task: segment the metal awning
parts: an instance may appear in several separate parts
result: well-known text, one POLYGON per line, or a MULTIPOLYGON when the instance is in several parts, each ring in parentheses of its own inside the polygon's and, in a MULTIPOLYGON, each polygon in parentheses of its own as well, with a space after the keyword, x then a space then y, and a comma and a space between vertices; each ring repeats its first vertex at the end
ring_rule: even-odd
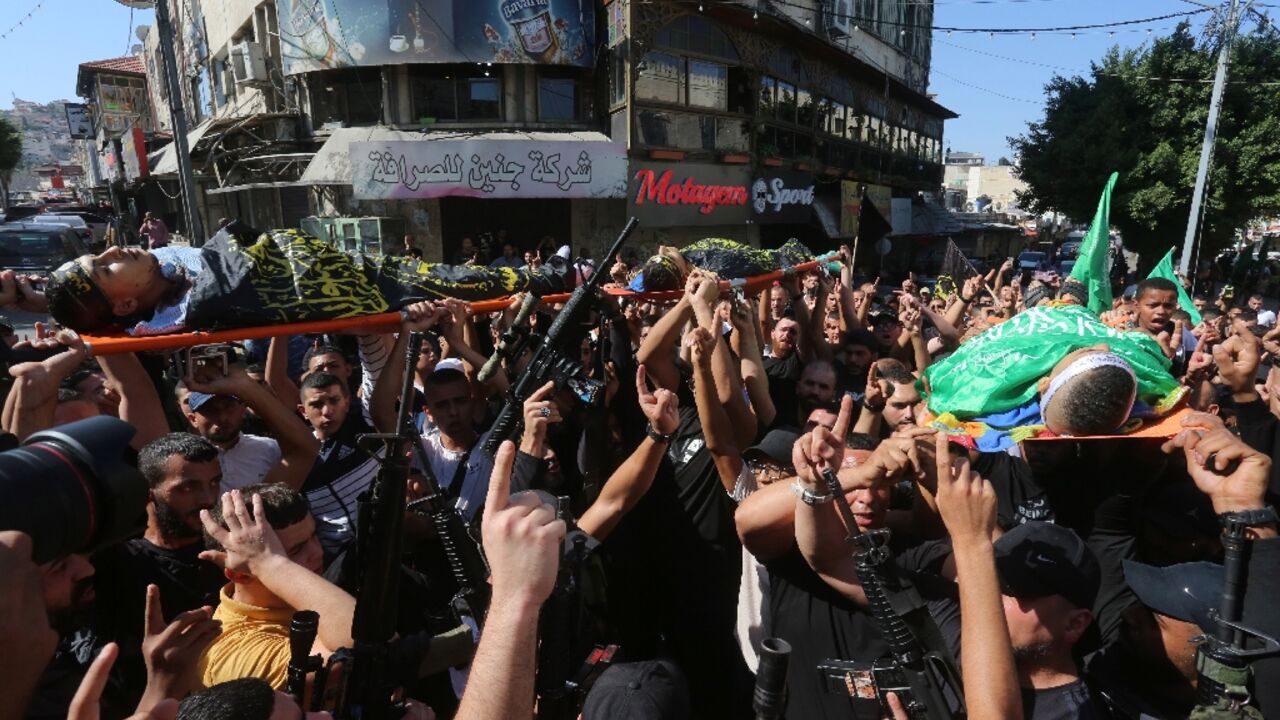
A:
POLYGON ((483 133, 455 131, 442 131, 426 132, 398 130, 383 126, 370 127, 342 128, 335 130, 316 153, 314 158, 303 173, 299 183, 309 185, 351 185, 353 180, 352 167, 349 155, 349 147, 352 143, 361 142, 468 140, 499 141, 525 140, 530 141, 571 141, 612 143, 611 138, 599 132, 587 131, 558 132, 542 131, 504 131, 483 133))
MULTIPOLYGON (((177 175, 179 170, 177 159, 176 143, 171 142, 154 155, 149 157, 149 163, 151 163, 151 175, 177 175), (150 158, 158 155, 157 159, 153 164, 150 158)), ((201 139, 214 128, 215 124, 226 124, 215 119, 211 119, 202 123, 187 134, 188 150, 194 149, 201 139)))
POLYGON ((207 189, 205 192, 210 195, 216 195, 242 191, 307 186, 310 184, 297 181, 282 181, 280 182, 270 182, 250 183, 232 186, 213 188, 207 189))
POLYGON ((812 207, 815 219, 828 239, 833 240, 846 239, 848 235, 842 234, 841 227, 841 219, 840 198, 820 195, 813 200, 812 207))

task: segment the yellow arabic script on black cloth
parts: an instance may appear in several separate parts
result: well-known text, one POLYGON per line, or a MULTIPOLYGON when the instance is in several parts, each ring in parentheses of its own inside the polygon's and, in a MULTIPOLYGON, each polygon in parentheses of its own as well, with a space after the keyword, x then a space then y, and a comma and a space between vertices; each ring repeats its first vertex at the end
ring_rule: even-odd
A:
POLYGON ((526 291, 541 295, 565 291, 567 267, 559 257, 538 270, 426 263, 409 257, 351 256, 323 241, 296 230, 277 230, 256 237, 234 236, 223 229, 200 249, 204 268, 193 281, 185 324, 188 330, 244 327, 365 316, 396 310, 414 302, 450 298, 472 301, 495 299, 526 291))

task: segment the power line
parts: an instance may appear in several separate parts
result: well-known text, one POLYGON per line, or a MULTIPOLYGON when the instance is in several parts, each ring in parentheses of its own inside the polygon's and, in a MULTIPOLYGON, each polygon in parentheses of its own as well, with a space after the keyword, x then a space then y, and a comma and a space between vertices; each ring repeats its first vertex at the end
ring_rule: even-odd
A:
POLYGON ((134 9, 131 5, 130 8, 129 25, 128 36, 126 42, 126 48, 123 54, 128 54, 133 42, 134 34, 133 36, 134 20, 134 9))
MULTIPOLYGON (((1003 27, 961 27, 931 26, 932 31, 984 34, 1003 34, 1062 33, 1125 27, 1162 21, 1174 18, 1182 18, 1209 12, 1213 8, 1201 8, 1195 10, 1191 10, 1144 18, 1109 22, 1062 26, 1017 28, 1003 27)), ((851 14, 822 11, 828 17, 838 18, 866 24, 908 28, 920 28, 919 24, 867 17, 851 14)), ((810 11, 814 8, 786 0, 769 0, 774 4, 810 11)))
MULTIPOLYGON (((1213 82, 1213 78, 1181 78, 1101 72, 1095 69, 1088 70, 1037 62, 993 53, 960 45, 935 38, 934 42, 992 58, 1083 75, 1091 74, 1103 77, 1119 77, 1145 81, 1196 84, 1208 84, 1213 82)), ((1274 86, 1280 86, 1280 81, 1229 81, 1228 85, 1261 87, 1274 86)))
POLYGON ((13 34, 18 28, 22 27, 25 21, 32 18, 34 14, 42 8, 43 4, 43 0, 41 0, 14 25, 9 28, 4 33, 0 33, 0 40, 5 39, 11 34, 13 34))
POLYGON ((990 94, 1007 100, 1037 105, 1043 105, 1044 100, 1033 100, 1010 96, 987 88, 972 84, 954 77, 939 70, 933 68, 930 73, 939 75, 963 86, 990 94))

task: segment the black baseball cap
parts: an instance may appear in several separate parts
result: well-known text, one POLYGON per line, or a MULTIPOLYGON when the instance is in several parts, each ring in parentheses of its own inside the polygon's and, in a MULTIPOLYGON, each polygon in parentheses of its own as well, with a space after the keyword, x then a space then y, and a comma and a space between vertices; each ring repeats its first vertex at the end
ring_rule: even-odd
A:
POLYGON ((1191 562, 1162 567, 1158 567, 1127 559, 1122 562, 1126 582, 1137 597, 1148 608, 1163 615, 1196 625, 1206 633, 1215 634, 1218 626, 1211 620, 1211 611, 1217 608, 1224 586, 1224 569, 1222 565, 1206 562, 1191 562))
POLYGON ((856 345, 860 345, 870 350, 877 350, 879 346, 874 335, 869 331, 862 329, 848 330, 841 336, 841 343, 843 346, 856 345))
POLYGON ((994 543, 995 559, 1002 592, 1012 597, 1029 600, 1059 594, 1078 607, 1092 609, 1101 583, 1101 571, 1097 558, 1073 530, 1052 523, 1033 521, 1018 526, 1006 533, 994 543))
POLYGON ((601 675, 586 696, 582 709, 581 720, 651 720, 660 718, 664 720, 687 720, 690 716, 690 696, 687 681, 682 671, 672 662, 662 659, 614 664, 601 675))
POLYGON ((767 458, 781 465, 790 466, 792 462, 792 449, 796 441, 801 436, 796 431, 785 429, 774 429, 765 435, 758 444, 747 449, 743 453, 744 459, 759 458, 767 458))

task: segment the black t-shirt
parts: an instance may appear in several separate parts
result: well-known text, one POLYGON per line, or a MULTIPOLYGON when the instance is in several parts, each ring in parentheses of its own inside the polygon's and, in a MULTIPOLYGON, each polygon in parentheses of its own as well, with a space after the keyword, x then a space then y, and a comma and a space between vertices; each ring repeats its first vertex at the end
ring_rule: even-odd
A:
POLYGON ((795 422, 798 404, 796 396, 796 386, 804 365, 797 350, 793 350, 785 358, 767 357, 762 361, 768 380, 769 392, 777 410, 776 423, 791 424, 795 422))
POLYGON ((680 383, 680 423, 650 489, 604 542, 609 558, 607 569, 610 622, 616 629, 628 660, 648 659, 665 653, 680 666, 688 678, 695 717, 746 717, 750 714, 751 677, 734 638, 738 588, 741 575, 741 547, 733 520, 734 505, 720 481, 708 450, 687 383, 680 383))
MULTIPOLYGON (((889 654, 889 648, 873 618, 863 609, 827 585, 807 564, 794 545, 789 551, 765 564, 770 573, 769 611, 773 636, 787 640, 792 648, 788 670, 789 693, 786 717, 842 720, 853 717, 878 720, 880 713, 865 707, 855 707, 847 693, 825 692, 817 666, 827 660, 846 660, 869 663, 889 654)), ((897 568, 914 584, 924 599, 946 645, 958 659, 960 623, 955 585, 936 576, 951 549, 945 543, 932 542, 894 551, 897 568)))
POLYGON ((1023 688, 1022 693, 1023 716, 1028 720, 1097 720, 1105 716, 1094 707, 1089 689, 1083 681, 1078 681, 1053 688, 1039 690, 1023 688))
POLYGON ((998 500, 997 517, 1000 528, 1009 529, 1031 521, 1055 522, 1055 514, 1045 490, 1036 483, 1031 469, 1024 460, 1007 454, 1007 453, 980 453, 973 465, 973 471, 992 482, 998 500))
POLYGON ((143 538, 136 538, 98 552, 92 559, 95 569, 94 627, 102 638, 120 643, 120 654, 117 665, 129 690, 140 696, 146 682, 145 669, 140 649, 143 632, 147 585, 154 584, 159 588, 162 612, 166 623, 183 612, 205 606, 217 607, 221 587, 227 582, 218 566, 197 557, 205 548, 200 541, 175 549, 162 548, 143 538))

